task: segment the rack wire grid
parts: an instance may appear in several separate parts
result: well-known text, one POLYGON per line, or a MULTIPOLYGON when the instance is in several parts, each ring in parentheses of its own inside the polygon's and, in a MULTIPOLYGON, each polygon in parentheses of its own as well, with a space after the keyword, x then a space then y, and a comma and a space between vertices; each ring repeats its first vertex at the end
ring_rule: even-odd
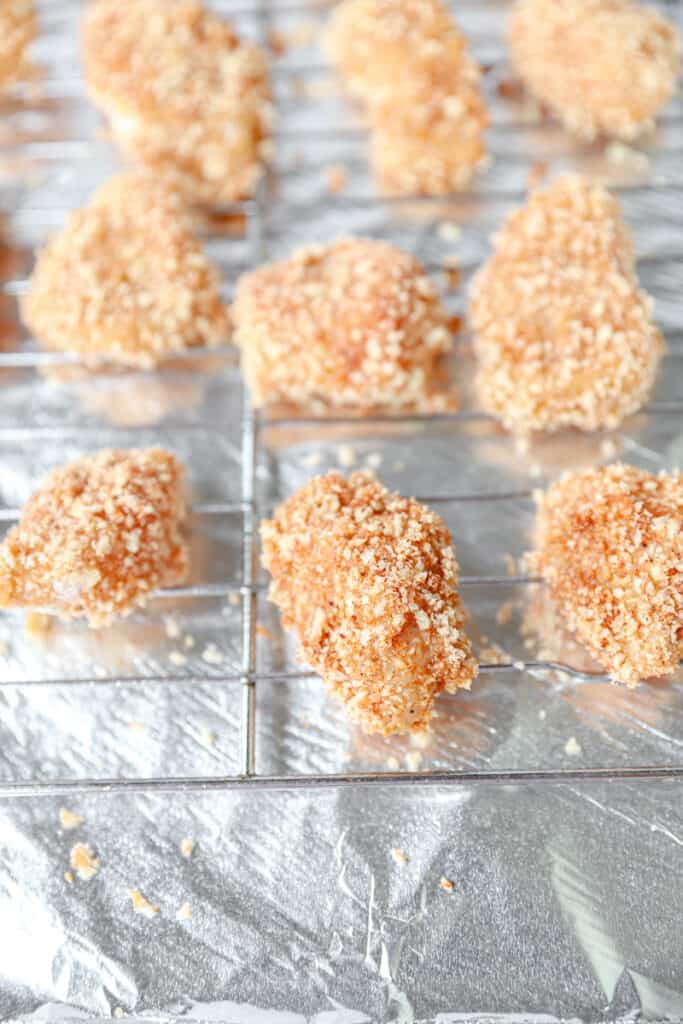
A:
MULTIPOLYGON (((546 173, 574 167, 605 181, 617 191, 635 233, 642 284, 652 293, 669 348, 656 393, 646 409, 618 431, 594 435, 567 434, 537 439, 524 453, 472 404, 471 360, 466 333, 460 333, 451 368, 463 397, 462 411, 435 416, 257 413, 238 377, 231 345, 210 354, 226 368, 206 367, 207 352, 192 351, 168 371, 104 379, 43 379, 43 371, 69 368, 70 357, 42 352, 30 338, 0 355, 9 400, 2 418, 0 454, 5 470, 0 521, 14 522, 22 496, 46 466, 103 444, 164 442, 201 468, 210 493, 196 496, 191 521, 202 521, 210 542, 195 545, 205 577, 157 596, 178 611, 184 601, 194 614, 187 652, 170 659, 186 671, 168 671, 169 638, 143 615, 96 638, 73 626, 60 626, 46 654, 21 635, 14 616, 4 613, 1 627, 11 649, 1 691, 29 701, 46 688, 70 695, 95 686, 97 702, 108 683, 118 695, 139 688, 142 714, 153 713, 163 687, 210 691, 209 702, 239 689, 241 708, 226 744, 240 753, 220 754, 217 773, 166 772, 170 758, 146 777, 93 774, 91 762, 71 777, 2 778, 0 795, 19 797, 79 791, 146 791, 321 787, 370 784, 428 784, 634 778, 680 778, 683 764, 675 761, 683 741, 683 677, 631 692, 612 687, 576 646, 547 623, 540 581, 504 568, 507 555, 517 560, 528 545, 534 491, 561 470, 622 456, 652 468, 677 465, 682 449, 683 390, 681 201, 683 197, 683 106, 679 96, 668 106, 655 136, 640 147, 579 146, 524 98, 500 98, 509 77, 502 44, 503 0, 459 4, 455 12, 486 72, 484 82, 492 111, 491 164, 469 192, 438 199, 390 199, 377 194, 368 169, 366 129, 342 97, 319 53, 318 33, 329 6, 259 0, 250 5, 227 0, 215 5, 233 19, 240 33, 271 46, 276 38, 297 38, 299 44, 273 60, 277 113, 273 167, 253 200, 224 209, 223 218, 246 216, 246 240, 227 238, 212 226, 206 244, 226 276, 226 298, 238 273, 291 251, 298 244, 354 233, 387 238, 412 250, 446 286, 445 300, 454 314, 463 315, 468 280, 487 252, 489 235, 509 209, 523 201, 531 172, 546 173), (481 677, 471 695, 441 698, 435 724, 435 750, 413 748, 407 740, 375 740, 351 733, 341 710, 326 703, 321 682, 296 664, 294 650, 264 603, 266 583, 258 568, 258 523, 278 500, 313 474, 340 463, 376 466, 384 482, 434 505, 452 528, 463 574, 460 581, 481 658, 481 677), (544 746, 538 737, 538 711, 546 698, 563 707, 581 733, 582 759, 576 764, 559 743, 569 727, 563 712, 544 746), (528 728, 530 741, 501 765, 490 739, 509 724, 510 700, 517 700, 514 728, 528 728), (114 406, 144 404, 152 393, 151 426, 111 424, 114 406), (311 758, 292 767, 287 760, 288 734, 310 730, 311 758), (189 643, 213 650, 227 631, 230 671, 189 651, 189 643), (306 687, 309 715, 287 719, 288 686, 306 687), (207 605, 226 600, 224 626, 202 625, 207 605), (533 646, 534 632, 555 630, 556 655, 533 646), (213 491, 214 475, 233 478, 239 473, 239 493, 213 491), (120 646, 133 643, 133 672, 120 672, 120 646), (339 193, 329 190, 329 170, 339 166, 348 181, 339 193), (192 391, 191 374, 205 374, 199 401, 192 391), (216 470, 217 455, 228 455, 228 470, 216 470), (653 742, 629 747, 625 734, 653 742), (282 755, 271 757, 267 745, 281 745, 282 755), (27 415, 31 425, 18 428, 18 415, 27 415), (232 441, 239 403, 239 438, 232 441)), ((34 249, 116 164, 116 156, 97 136, 98 116, 85 102, 76 53, 79 4, 44 1, 38 58, 48 69, 40 102, 29 96, 5 111, 0 150, 13 247, 2 270, 5 295, 14 298, 24 291, 34 249)), ((49 744, 42 765, 62 766, 49 744)), ((669 3, 667 13, 680 19, 680 5, 669 3)))

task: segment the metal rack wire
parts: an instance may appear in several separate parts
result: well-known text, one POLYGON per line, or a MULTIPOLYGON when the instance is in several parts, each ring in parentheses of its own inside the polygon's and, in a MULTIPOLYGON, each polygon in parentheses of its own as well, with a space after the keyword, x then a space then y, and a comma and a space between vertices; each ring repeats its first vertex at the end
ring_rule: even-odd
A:
MULTIPOLYGON (((466 771, 375 771, 287 775, 263 774, 257 771, 256 748, 257 691, 259 681, 283 682, 315 676, 305 671, 259 672, 256 656, 257 600, 265 588, 256 571, 258 523, 268 507, 257 495, 257 468, 264 430, 276 427, 371 423, 469 423, 489 420, 488 416, 474 410, 430 416, 408 414, 372 417, 361 420, 341 415, 330 418, 313 415, 275 418, 258 415, 244 387, 241 427, 241 478, 239 502, 201 502, 193 505, 193 513, 221 518, 235 512, 242 516, 240 583, 197 583, 158 592, 160 596, 176 599, 223 596, 236 593, 241 595, 241 660, 239 673, 212 676, 212 683, 240 686, 241 707, 239 772, 221 777, 92 778, 0 783, 0 797, 51 795, 72 792, 163 792, 175 790, 207 791, 248 787, 259 789, 291 789, 374 784, 431 785, 485 783, 509 784, 522 781, 574 783, 586 779, 654 779, 683 777, 683 765, 545 769, 466 771)), ((269 257, 266 221, 268 205, 267 185, 263 183, 253 200, 238 207, 247 215, 248 265, 254 267, 269 257)), ((503 674, 523 670, 530 672, 559 672, 576 681, 603 679, 566 665, 548 661, 482 663, 481 671, 503 674)), ((422 500, 435 505, 454 502, 503 501, 532 502, 532 491, 528 488, 490 493, 467 492, 442 495, 416 495, 422 500)), ((1 367, 37 368, 74 362, 66 355, 34 351, 0 353, 1 367)), ((256 18, 260 39, 267 40, 273 12, 303 12, 302 4, 276 5, 272 11, 268 0, 256 0, 250 11, 256 18)), ((478 576, 461 576, 460 586, 521 585, 541 582, 530 576, 478 576)), ((646 411, 654 417, 683 411, 683 398, 670 401, 650 403, 646 411)), ((22 682, 22 686, 89 684, 91 678, 49 679, 22 682)), ((8 294, 20 295, 25 285, 22 278, 5 283, 8 294)), ((153 682, 145 675, 121 677, 123 682, 145 686, 153 682)), ((158 682, 183 684, 193 682, 194 676, 173 675, 158 682)), ((375 196, 355 195, 352 202, 372 206, 378 202, 375 196)), ((0 521, 12 522, 20 510, 11 508, 0 511, 0 521)), ((683 260, 683 254, 650 257, 651 262, 683 260)), ((195 350, 184 357, 190 363, 207 355, 207 351, 195 350)), ((43 155, 52 160, 51 143, 36 142, 43 155)), ((233 356, 234 348, 211 349, 211 355, 233 356)), ((521 201, 523 192, 515 190, 497 195, 521 201)), ((297 68, 297 74, 316 74, 318 67, 297 68)), ((398 206, 415 201, 401 198, 383 201, 398 206)), ((279 138, 296 139, 296 131, 283 130, 279 138)), ((669 122, 681 124, 681 112, 668 115, 669 122)), ((678 331, 672 339, 672 350, 680 350, 678 331)), ((644 186, 626 186, 616 189, 625 193, 644 186)), ((670 185, 683 195, 683 182, 670 185)), ((2 680, 0 686, 17 685, 12 680, 2 680)), ((328 130, 329 138, 337 136, 337 128, 328 130)), ((345 132, 359 135, 358 129, 344 128, 345 132)))

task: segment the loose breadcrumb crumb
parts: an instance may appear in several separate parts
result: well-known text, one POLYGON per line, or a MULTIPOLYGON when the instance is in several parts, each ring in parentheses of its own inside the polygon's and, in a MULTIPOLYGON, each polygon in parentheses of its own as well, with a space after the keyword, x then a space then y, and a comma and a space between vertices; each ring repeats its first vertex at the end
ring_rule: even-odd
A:
POLYGON ((187 664, 187 656, 179 650, 172 650, 169 654, 169 660, 172 665, 176 667, 181 667, 187 664))
POLYGON ((66 884, 72 885, 74 881, 74 877, 71 871, 68 870, 64 872, 64 880, 68 883, 66 884))
POLYGON ((184 192, 194 200, 212 204, 232 201, 252 194, 263 171, 263 150, 272 114, 266 54, 257 46, 240 41, 230 25, 196 0, 125 0, 97 0, 89 5, 83 20, 82 43, 87 89, 92 100, 109 118, 112 134, 124 152, 158 172, 171 171, 184 192))
POLYGON ((202 660, 211 665, 221 665, 224 661, 224 655, 214 643, 209 643, 202 652, 202 660))
POLYGON ((104 450, 52 471, 24 507, 19 523, 10 530, 0 548, 0 607, 44 607, 65 619, 84 615, 92 626, 100 626, 144 603, 156 588, 180 583, 187 572, 188 554, 179 529, 185 513, 183 469, 173 455, 160 449, 104 450))
POLYGON ((603 189, 571 174, 558 179, 549 187, 535 192, 525 206, 510 215, 495 240, 495 252, 473 281, 469 316, 475 329, 474 346, 479 363, 477 385, 483 408, 501 418, 506 427, 520 433, 572 426, 587 430, 614 427, 643 404, 652 389, 663 349, 661 334, 652 320, 652 300, 638 288, 631 240, 615 200, 603 189))
POLYGON ((423 762, 423 754, 418 750, 409 750, 405 756, 405 764, 407 769, 412 772, 417 772, 420 768, 423 762))
POLYGON ((88 881, 95 877, 100 870, 101 864, 100 860, 94 855, 91 849, 87 844, 81 843, 77 843, 72 848, 70 854, 70 867, 82 881, 88 881))
POLYGON ((155 918, 160 912, 160 908, 152 903, 137 889, 132 889, 129 894, 132 902, 134 912, 148 918, 155 918))
POLYGON ((570 629, 616 680, 633 686, 642 679, 674 673, 683 654, 683 476, 679 473, 655 475, 621 463, 568 475, 550 487, 539 499, 536 548, 529 567, 543 576, 570 629))
POLYGON ((145 368, 153 367, 177 354, 196 347, 213 347, 225 341, 228 331, 227 309, 221 298, 219 276, 206 257, 187 212, 176 192, 157 176, 143 171, 126 171, 114 177, 99 189, 85 207, 72 213, 65 227, 50 239, 38 258, 27 293, 21 300, 22 317, 44 348, 76 354, 90 367, 108 363, 145 368))
POLYGON ((489 120, 479 87, 480 71, 468 53, 465 40, 440 0, 345 0, 336 6, 326 37, 327 50, 351 93, 366 103, 371 129, 371 157, 378 183, 385 192, 400 194, 443 194, 466 187, 485 155, 483 136, 489 120))
POLYGON ((434 285, 414 257, 383 241, 348 238, 327 246, 310 246, 295 253, 290 259, 268 265, 241 277, 232 311, 236 342, 242 350, 242 365, 257 405, 283 400, 304 406, 317 399, 331 406, 380 407, 398 408, 425 403, 433 396, 438 359, 453 346, 445 312, 434 285))
POLYGON ((348 178, 348 173, 345 167, 341 165, 331 165, 326 170, 327 189, 331 194, 336 195, 344 191, 346 187, 348 178))
POLYGON ((567 741, 564 748, 566 754, 570 756, 579 756, 582 752, 582 748, 581 746, 574 736, 570 736, 567 741))
POLYGON ((509 24, 509 41, 513 61, 530 91, 550 107, 571 131, 589 140, 599 133, 630 139, 651 126, 654 118, 674 93, 680 66, 680 42, 676 26, 652 8, 623 0, 518 0, 513 9, 509 24))
POLYGON ((453 892, 455 887, 453 882, 449 879, 443 876, 440 881, 440 887, 445 891, 449 892, 453 892))
POLYGON ((180 851, 182 856, 187 859, 191 858, 194 852, 196 844, 192 838, 188 837, 184 837, 179 844, 180 851))
POLYGON ((355 449, 349 445, 340 445, 337 449, 337 461, 342 468, 350 468, 355 465, 357 458, 355 449))
POLYGON ((408 858, 405 852, 400 848, 391 848, 391 856, 395 863, 401 866, 405 865, 408 861, 408 858))
POLYGON ((37 35, 37 22, 34 9, 33 0, 2 0, 0 7, 0 96, 13 83, 24 76, 28 69, 26 54, 27 48, 37 35))
POLYGON ((171 617, 166 618, 164 623, 166 635, 169 639, 177 639, 181 634, 181 628, 177 621, 171 617))
POLYGON ((269 596, 280 609, 284 626, 298 629, 302 657, 321 675, 329 690, 345 704, 351 716, 368 732, 395 733, 421 731, 427 728, 436 694, 469 687, 478 670, 464 628, 464 613, 457 590, 457 565, 449 533, 441 518, 414 499, 404 499, 360 471, 346 479, 336 472, 312 480, 277 509, 273 518, 261 526, 263 562, 273 577, 269 596))
POLYGON ((178 920, 189 920, 193 917, 192 905, 186 900, 179 908, 177 912, 177 916, 178 920))
POLYGON ((59 808, 59 816, 61 827, 65 830, 74 830, 84 823, 84 818, 80 815, 64 807, 59 808))

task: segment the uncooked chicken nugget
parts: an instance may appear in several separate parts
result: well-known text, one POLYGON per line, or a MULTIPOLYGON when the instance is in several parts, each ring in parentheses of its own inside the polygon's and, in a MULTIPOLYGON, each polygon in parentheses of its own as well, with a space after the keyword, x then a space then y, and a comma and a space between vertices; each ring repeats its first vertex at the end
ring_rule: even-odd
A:
POLYGON ((154 367, 162 361, 193 347, 214 346, 225 340, 228 328, 227 311, 220 297, 218 274, 205 256, 188 214, 174 189, 145 171, 132 171, 115 176, 101 188, 84 208, 71 215, 64 229, 54 236, 39 255, 28 291, 21 304, 22 318, 45 348, 79 355, 87 364, 114 363, 134 367, 154 367))
POLYGON ((456 68, 436 64, 414 69, 394 83, 392 91, 385 99, 375 101, 371 109, 371 162, 380 189, 389 195, 441 195, 467 188, 476 168, 486 160, 484 133, 488 120, 477 84, 479 75, 476 65, 464 54, 462 64, 456 68))
POLYGON ((175 457, 160 448, 141 450, 104 450, 95 455, 83 457, 50 473, 24 507, 19 523, 10 530, 0 548, 0 606, 44 609, 66 619, 85 615, 91 626, 100 626, 143 605, 156 588, 182 583, 188 568, 188 553, 179 529, 185 514, 184 470, 175 457))
POLYGON ((630 140, 650 126, 659 111, 673 95, 680 70, 680 45, 676 26, 652 8, 621 0, 517 0, 509 22, 509 40, 514 64, 530 91, 552 109, 571 131, 589 140, 599 133, 630 140))
POLYGON ((263 154, 271 108, 266 55, 258 46, 240 42, 232 27, 195 0, 96 0, 89 7, 83 20, 83 53, 88 93, 109 118, 113 137, 128 155, 158 170, 172 169, 189 198, 212 205, 252 195, 263 168, 263 154))
POLYGON ((484 133, 489 121, 479 86, 480 70, 468 53, 466 43, 441 0, 344 0, 335 10, 326 39, 328 51, 350 92, 366 104, 370 121, 372 163, 380 188, 392 194, 443 194, 465 187, 485 157, 484 133))
POLYGON ((389 734, 423 730, 429 723, 434 699, 440 692, 468 688, 478 671, 464 628, 465 617, 457 589, 457 564, 449 532, 440 517, 417 501, 392 493, 366 473, 356 472, 347 479, 335 472, 312 480, 280 506, 272 519, 262 524, 263 563, 273 577, 269 596, 280 609, 284 626, 297 628, 303 658, 321 675, 329 691, 343 702, 352 718, 367 732, 389 734))
POLYGON ((437 359, 452 345, 446 314, 433 284, 415 258, 386 242, 364 239, 345 239, 328 246, 312 246, 301 250, 287 260, 264 266, 240 279, 232 312, 236 341, 242 351, 242 365, 256 403, 284 401, 304 405, 317 399, 331 406, 398 407, 422 404, 430 398, 437 359))
POLYGON ((550 487, 539 500, 536 550, 530 566, 547 581, 551 594, 572 630, 615 679, 632 685, 645 678, 673 673, 683 655, 683 476, 679 473, 654 475, 633 467, 619 464, 568 475, 550 487))
POLYGON ((25 69, 26 49, 36 36, 37 24, 32 0, 3 0, 0 4, 0 95, 11 84, 22 76, 25 69))
POLYGON ((509 216, 494 241, 494 253, 474 280, 469 311, 478 363, 477 386, 482 406, 517 433, 573 427, 589 430, 614 427, 643 404, 652 389, 663 350, 663 339, 652 319, 652 300, 638 288, 632 244, 616 202, 605 190, 577 176, 565 176, 533 194, 526 205, 509 216))

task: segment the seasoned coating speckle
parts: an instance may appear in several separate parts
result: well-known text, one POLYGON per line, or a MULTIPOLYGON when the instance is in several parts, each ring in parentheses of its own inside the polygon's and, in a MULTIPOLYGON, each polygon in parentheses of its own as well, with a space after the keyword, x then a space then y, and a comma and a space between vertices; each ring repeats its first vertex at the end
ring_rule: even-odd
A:
POLYGON ((482 405, 511 429, 521 434, 572 426, 587 430, 615 427, 644 403, 654 382, 663 349, 662 336, 652 320, 652 300, 638 288, 631 241, 615 200, 604 190, 576 176, 565 176, 533 194, 526 205, 509 216, 496 238, 494 253, 474 280, 469 312, 474 331, 474 347, 479 363, 477 386, 482 405))
POLYGON ((21 78, 25 69, 26 49, 36 36, 37 28, 33 0, 3 0, 0 4, 0 94, 17 79, 21 78))
POLYGON ((629 140, 651 126, 656 115, 674 93, 680 68, 680 43, 675 25, 653 9, 623 0, 517 0, 509 22, 509 40, 513 61, 530 91, 549 106, 575 134, 590 140, 599 132, 629 140))
POLYGON ((88 91, 93 101, 108 115, 115 140, 127 154, 158 170, 172 168, 189 197, 209 205, 234 200, 252 194, 262 170, 264 146, 271 109, 266 56, 257 46, 240 42, 230 25, 195 0, 94 0, 83 19, 83 55, 88 91))
POLYGON ((435 695, 469 687, 478 670, 464 628, 464 614, 457 590, 457 565, 449 533, 440 517, 415 500, 392 493, 363 471, 346 478, 335 472, 312 480, 284 503, 261 529, 264 564, 273 577, 270 597, 280 609, 284 626, 297 629, 303 658, 321 675, 329 691, 343 702, 352 718, 367 732, 389 734, 423 730, 428 725, 435 695))
POLYGON ((179 528, 185 514, 184 470, 172 454, 154 448, 145 450, 107 450, 77 460, 50 473, 25 506, 19 523, 11 529, 0 547, 0 606, 47 609, 63 618, 85 616, 92 626, 99 626, 142 605, 155 589, 180 583, 187 573, 188 555, 179 528))
POLYGON ((391 194, 443 194, 466 187, 485 155, 483 135, 489 120, 479 87, 480 70, 467 52, 466 43, 441 0, 345 0, 335 8, 326 37, 327 49, 349 91, 366 105, 370 123, 372 163, 381 189, 391 194))
POLYGON ((52 238, 39 256, 28 291, 21 304, 22 318, 45 348, 78 354, 89 365, 111 362, 135 367, 151 367, 188 348, 217 345, 225 340, 228 330, 227 310, 220 297, 218 275, 205 256, 177 193, 146 171, 130 171, 114 177, 97 192, 87 206, 71 215, 65 228, 52 238))
POLYGON ((683 655, 683 476, 679 473, 654 475, 630 466, 619 464, 568 475, 553 485, 539 500, 536 552, 530 559, 530 568, 545 577, 552 596, 576 635, 616 680, 634 685, 641 679, 673 673, 683 655))
POLYGON ((331 245, 305 248, 287 260, 265 266, 244 276, 239 282, 232 310, 236 341, 242 351, 242 364, 256 403, 286 401, 304 405, 316 399, 333 406, 398 407, 424 403, 431 394, 436 361, 452 344, 445 313, 432 282, 415 258, 384 242, 364 239, 344 239, 331 245))

